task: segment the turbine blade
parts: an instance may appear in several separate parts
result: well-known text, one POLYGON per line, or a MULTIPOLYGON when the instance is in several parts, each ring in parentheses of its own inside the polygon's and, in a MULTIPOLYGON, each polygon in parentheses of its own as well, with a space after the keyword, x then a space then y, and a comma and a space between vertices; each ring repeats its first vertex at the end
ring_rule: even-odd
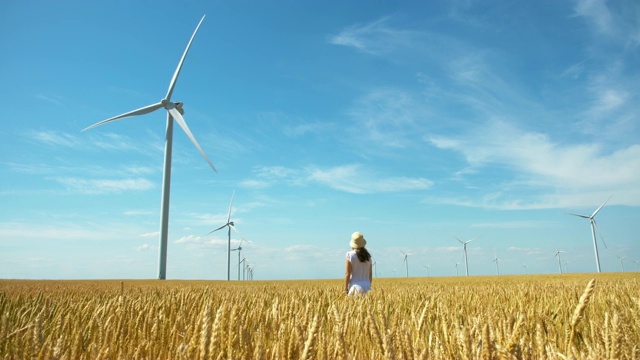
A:
POLYGON ((604 203, 597 208, 591 216, 592 219, 602 208, 611 198, 613 196, 611 195, 604 203))
POLYGON ((184 119, 180 113, 176 108, 171 108, 167 110, 176 121, 192 142, 204 158, 209 164, 213 170, 217 172, 214 165, 212 163, 208 158, 189 129, 184 119))
POLYGON ((241 243, 244 240, 246 243, 247 241, 240 232, 236 229, 234 225, 230 225, 231 229, 239 235, 241 239, 241 243))
POLYGON ((594 218, 592 220, 604 245, 607 250, 608 248, 605 241, 603 236, 602 235, 598 225, 594 218))
POLYGON ((228 223, 226 224, 225 224, 211 231, 206 235, 208 235, 212 233, 222 229, 229 225, 228 223))
POLYGON ((579 217, 588 219, 590 218, 589 216, 573 213, 568 213, 568 214, 579 217))
POLYGON ((183 54, 176 69, 169 85, 168 91, 165 99, 170 101, 173 91, 185 59, 192 43, 199 28, 205 17, 203 16, 191 37, 183 54))
POLYGON ((230 202, 228 213, 227 223, 230 224, 230 216, 232 208, 232 205, 235 194, 235 189, 232 193, 232 196, 230 202))
POLYGON ((96 127, 104 124, 110 122, 121 119, 126 117, 133 116, 141 115, 149 113, 159 109, 163 107, 162 103, 158 103, 150 105, 128 112, 108 119, 107 119, 94 124, 82 130, 83 132, 96 127))
POLYGON ((464 244, 464 242, 458 238, 454 236, 454 238, 455 238, 462 244, 464 244))

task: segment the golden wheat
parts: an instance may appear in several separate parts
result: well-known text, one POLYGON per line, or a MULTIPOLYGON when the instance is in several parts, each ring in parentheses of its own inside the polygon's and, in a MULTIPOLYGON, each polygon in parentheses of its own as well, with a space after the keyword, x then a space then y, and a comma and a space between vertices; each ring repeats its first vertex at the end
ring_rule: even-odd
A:
POLYGON ((615 274, 597 274, 597 288, 592 275, 519 276, 446 278, 375 279, 373 291, 364 297, 348 298, 341 292, 340 280, 224 282, 218 281, 22 281, 0 280, 0 359, 28 358, 43 359, 106 359, 110 358, 149 359, 279 359, 287 358, 330 359, 364 358, 371 359, 558 359, 573 358, 638 359, 640 304, 637 298, 640 288, 639 273, 615 274))

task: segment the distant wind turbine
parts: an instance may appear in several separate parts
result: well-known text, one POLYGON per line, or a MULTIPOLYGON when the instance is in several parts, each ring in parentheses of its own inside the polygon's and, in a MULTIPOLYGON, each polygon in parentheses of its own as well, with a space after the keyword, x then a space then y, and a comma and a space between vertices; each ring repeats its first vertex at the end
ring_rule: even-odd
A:
POLYGON ((623 271, 624 273, 623 259, 627 256, 621 256, 623 257, 617 256, 620 260, 622 273, 623 271))
POLYGON ((560 253, 562 253, 565 251, 561 251, 557 249, 556 248, 556 252, 554 256, 555 257, 556 257, 558 261, 558 263, 560 274, 562 274, 561 260, 560 253))
POLYGON ((405 266, 406 270, 406 277, 408 277, 408 256, 414 255, 410 253, 405 253, 405 252, 401 250, 402 254, 404 255, 404 259, 403 262, 405 266))
POLYGON ((372 264, 372 266, 374 270, 373 274, 376 278, 378 277, 377 272, 377 261, 374 261, 372 264))
POLYGON ((241 260, 240 260, 242 248, 242 241, 245 240, 241 237, 240 243, 239 243, 238 247, 234 249, 230 249, 230 251, 238 251, 238 280, 240 280, 240 273, 241 267, 240 269, 241 260))
POLYGON ((566 261, 564 263, 565 273, 569 274, 568 273, 568 263, 570 262, 566 261))
POLYGON ((182 102, 173 102, 171 98, 182 67, 190 47, 200 26, 204 19, 204 15, 192 35, 173 75, 166 95, 160 102, 143 107, 96 123, 82 130, 83 132, 98 126, 127 117, 142 115, 164 108, 167 112, 167 119, 165 145, 163 178, 161 208, 161 218, 159 248, 159 264, 158 279, 162 280, 166 279, 166 267, 168 232, 171 168, 173 133, 173 120, 175 120, 211 167, 215 172, 215 168, 198 143, 188 127, 183 117, 184 111, 182 102))
POLYGON ((424 265, 424 266, 426 269, 427 277, 429 277, 429 265, 424 265))
POLYGON ((455 262, 456 274, 456 276, 459 276, 458 267, 459 263, 457 262, 455 262))
POLYGON ((598 273, 602 272, 601 271, 598 250, 597 246, 595 229, 597 228, 605 248, 607 248, 606 244, 598 226, 595 220, 596 215, 603 207, 609 200, 612 197, 610 196, 607 200, 594 211, 592 215, 588 216, 574 213, 569 214, 582 218, 589 219, 591 227, 592 237, 594 248, 596 262, 597 268, 598 273))
MULTIPOLYGON (((230 220, 231 213, 233 200, 234 199, 235 191, 233 191, 229 207, 227 221, 226 223, 211 231, 207 235, 222 229, 226 227, 228 228, 228 263, 227 280, 230 281, 230 254, 232 250, 231 247, 231 232, 232 228, 242 239, 242 236, 239 232, 234 226, 234 222, 230 220)), ((233 250, 241 250, 241 246, 239 248, 233 250)), ((242 241, 241 240, 240 245, 242 241)))
POLYGON ((494 257, 494 260, 491 261, 496 263, 496 267, 497 275, 500 275, 499 270, 499 264, 498 266, 499 261, 502 261, 499 258, 498 259, 496 254, 494 257))
POLYGON ((525 274, 527 274, 527 265, 525 264, 522 266, 525 270, 525 274))
POLYGON ((638 271, 638 265, 640 262, 640 260, 634 260, 636 261, 632 261, 636 264, 636 271, 638 271))
POLYGON ((463 246, 464 257, 465 265, 466 276, 469 276, 468 270, 467 251, 467 244, 472 241, 475 239, 472 239, 467 241, 463 241, 456 237, 455 237, 463 246))

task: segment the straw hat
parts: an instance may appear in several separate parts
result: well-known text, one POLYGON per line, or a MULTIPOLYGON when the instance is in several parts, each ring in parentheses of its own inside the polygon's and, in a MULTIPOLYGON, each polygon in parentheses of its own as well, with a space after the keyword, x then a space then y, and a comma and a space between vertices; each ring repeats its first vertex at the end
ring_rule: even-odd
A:
POLYGON ((365 240, 363 235, 359 232, 354 232, 351 237, 351 239, 350 244, 351 248, 361 248, 365 247, 366 243, 366 240, 365 240))

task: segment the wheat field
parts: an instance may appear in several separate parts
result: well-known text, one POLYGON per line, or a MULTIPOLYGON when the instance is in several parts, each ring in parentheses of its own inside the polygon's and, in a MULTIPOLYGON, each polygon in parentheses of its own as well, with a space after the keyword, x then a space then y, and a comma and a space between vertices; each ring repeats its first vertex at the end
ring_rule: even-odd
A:
POLYGON ((0 359, 406 359, 640 359, 640 272, 609 274, 577 274, 524 276, 374 279, 373 291, 361 298, 344 297, 342 280, 224 282, 220 281, 142 281, 138 280, 80 281, 46 281, 0 280, 0 359))

